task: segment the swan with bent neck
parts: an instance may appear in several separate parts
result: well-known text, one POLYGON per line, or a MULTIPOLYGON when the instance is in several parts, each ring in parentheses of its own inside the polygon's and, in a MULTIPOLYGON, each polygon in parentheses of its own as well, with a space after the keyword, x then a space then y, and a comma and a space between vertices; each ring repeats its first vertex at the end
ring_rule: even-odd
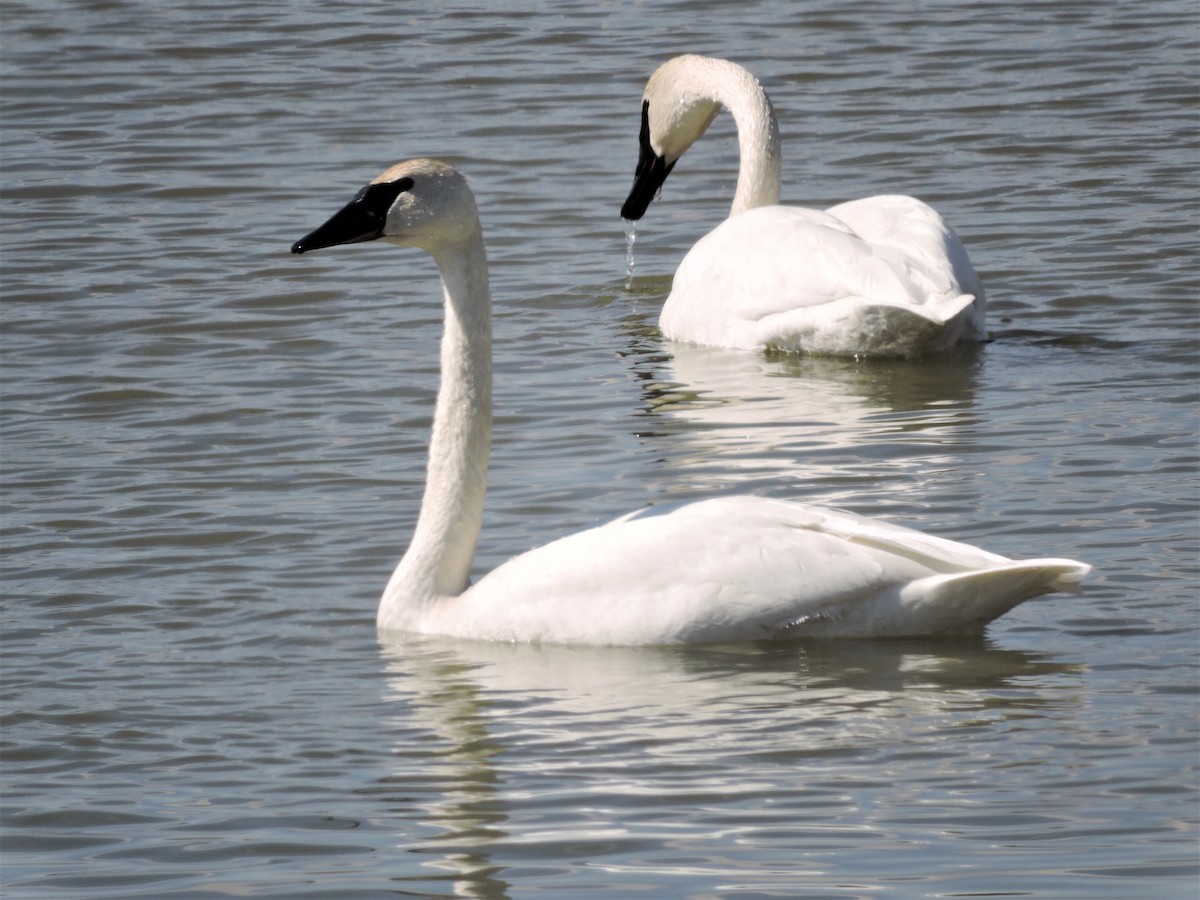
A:
POLYGON ((643 95, 639 159, 633 186, 620 214, 628 221, 640 220, 683 153, 704 133, 722 107, 732 113, 737 129, 741 165, 729 218, 695 244, 680 264, 659 321, 667 339, 709 346, 860 356, 915 356, 947 350, 958 343, 987 340, 984 289, 958 236, 934 209, 913 197, 890 194, 847 202, 824 211, 780 205, 781 173, 780 138, 774 109, 762 86, 748 70, 727 60, 685 54, 663 63, 650 77, 643 95))
POLYGON ((513 557, 472 585, 470 573, 483 514, 492 417, 491 305, 485 249, 474 198, 463 176, 443 162, 419 159, 393 165, 360 191, 342 210, 292 247, 294 253, 377 239, 430 252, 441 274, 445 322, 441 345, 441 382, 434 410, 426 486, 414 534, 383 594, 376 619, 380 628, 492 640, 603 644, 650 644, 800 637, 878 637, 978 633, 991 620, 1033 596, 1072 588, 1091 567, 1068 559, 1013 561, 977 548, 840 511, 751 496, 733 496, 641 510, 513 557))

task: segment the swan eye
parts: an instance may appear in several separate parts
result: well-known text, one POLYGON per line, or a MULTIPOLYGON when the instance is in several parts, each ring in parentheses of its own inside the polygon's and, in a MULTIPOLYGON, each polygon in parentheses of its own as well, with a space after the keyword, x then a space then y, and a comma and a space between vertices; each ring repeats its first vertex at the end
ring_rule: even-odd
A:
POLYGON ((369 184, 360 191, 353 201, 369 219, 385 220, 388 211, 399 195, 411 189, 414 183, 412 178, 405 177, 393 182, 377 183, 369 184))

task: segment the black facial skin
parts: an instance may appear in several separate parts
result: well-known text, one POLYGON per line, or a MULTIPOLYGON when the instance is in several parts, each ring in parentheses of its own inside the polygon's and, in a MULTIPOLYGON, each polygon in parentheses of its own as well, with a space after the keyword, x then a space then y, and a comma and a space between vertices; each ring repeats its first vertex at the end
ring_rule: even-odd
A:
POLYGON ((291 246, 291 252, 298 254, 333 246, 374 240, 382 237, 388 211, 399 195, 413 187, 413 179, 405 177, 393 182, 371 184, 366 186, 345 206, 315 230, 291 246))
POLYGON ((640 151, 635 173, 635 181, 621 211, 621 217, 627 220, 635 221, 641 218, 671 172, 675 162, 667 163, 665 157, 656 155, 651 145, 648 114, 649 101, 644 100, 642 107, 642 119, 639 139, 640 151))

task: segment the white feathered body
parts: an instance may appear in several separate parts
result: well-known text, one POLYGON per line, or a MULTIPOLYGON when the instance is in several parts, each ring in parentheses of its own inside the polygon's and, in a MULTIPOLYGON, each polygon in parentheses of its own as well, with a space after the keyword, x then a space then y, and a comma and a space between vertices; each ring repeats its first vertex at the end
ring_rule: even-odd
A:
POLYGON ((748 70, 728 60, 686 54, 666 61, 650 77, 643 95, 643 131, 637 176, 622 214, 638 219, 681 155, 702 135, 721 107, 729 110, 737 125, 740 158, 738 179, 729 218, 695 244, 679 266, 659 324, 668 339, 716 347, 783 350, 854 356, 916 356, 943 351, 957 343, 986 340, 984 291, 960 239, 933 208, 907 195, 876 196, 841 204, 825 211, 780 205, 782 167, 778 121, 764 88, 748 70))
POLYGON ((988 622, 1030 597, 1072 587, 1088 568, 1070 560, 1013 561, 978 548, 837 510, 750 496, 737 496, 640 511, 547 544, 503 563, 463 593, 416 612, 408 606, 410 622, 381 622, 382 626, 479 639, 600 644, 652 644, 806 637, 882 637, 980 633, 988 622))
POLYGON ((679 266, 659 323, 667 339, 704 345, 754 349, 765 348, 833 355, 912 356, 943 351, 959 342, 986 339, 984 292, 960 240, 936 211, 915 198, 896 195, 859 199, 825 211, 778 205, 753 208, 729 218, 695 244, 679 266))

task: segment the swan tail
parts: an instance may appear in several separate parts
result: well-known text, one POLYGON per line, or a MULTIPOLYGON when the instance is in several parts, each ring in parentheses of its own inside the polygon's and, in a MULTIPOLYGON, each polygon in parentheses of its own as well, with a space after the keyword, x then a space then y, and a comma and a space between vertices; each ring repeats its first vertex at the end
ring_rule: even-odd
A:
POLYGON ((879 317, 885 325, 896 327, 913 327, 913 323, 928 323, 934 326, 944 326, 970 310, 976 300, 975 294, 965 293, 930 300, 924 303, 892 302, 872 300, 863 300, 863 314, 879 317))
POLYGON ((1079 583, 1091 569, 1089 565, 1066 559, 1040 559, 1025 561, 1008 561, 983 569, 928 576, 879 595, 869 602, 844 604, 834 603, 786 623, 780 634, 787 637, 873 639, 980 635, 989 623, 1029 599, 1058 591, 1075 592, 1079 583))
POLYGON ((859 327, 865 337, 865 341, 878 355, 916 355, 922 353, 943 351, 964 339, 976 337, 972 310, 976 297, 972 294, 960 294, 934 302, 916 305, 868 305, 863 310, 859 327))
POLYGON ((907 614, 905 630, 912 629, 911 634, 954 633, 978 633, 989 623, 1027 600, 1053 592, 1077 592, 1080 583, 1092 567, 1072 560, 1052 558, 1012 562, 998 567, 968 572, 930 576, 907 585, 900 593, 900 601, 907 614))
POLYGON ((960 294, 931 303, 920 304, 868 301, 860 297, 849 297, 823 307, 806 307, 765 317, 756 325, 757 343, 768 348, 837 355, 897 356, 904 357, 945 350, 962 340, 983 338, 976 322, 975 294, 960 294))
POLYGON ((916 307, 917 310, 926 311, 927 317, 934 321, 941 323, 949 322, 970 308, 976 302, 976 295, 969 293, 964 293, 947 298, 935 304, 931 304, 927 307, 916 307))

